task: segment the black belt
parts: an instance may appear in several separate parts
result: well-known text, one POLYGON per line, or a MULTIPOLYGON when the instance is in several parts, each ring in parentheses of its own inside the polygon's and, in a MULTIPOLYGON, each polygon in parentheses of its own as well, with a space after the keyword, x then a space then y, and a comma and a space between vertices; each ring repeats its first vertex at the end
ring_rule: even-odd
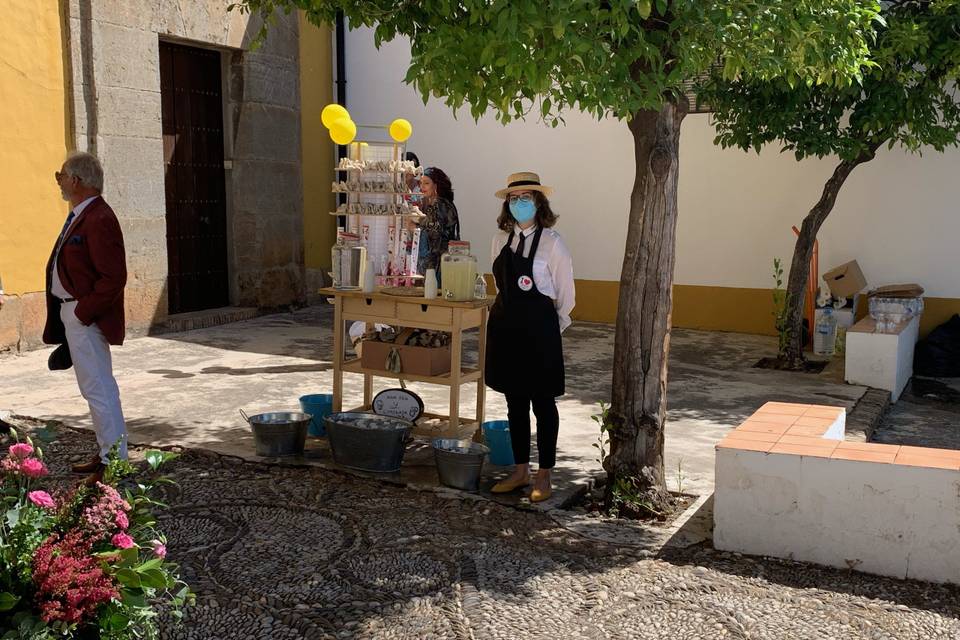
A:
POLYGON ((76 301, 76 299, 74 298, 56 298, 62 303, 67 303, 76 301))

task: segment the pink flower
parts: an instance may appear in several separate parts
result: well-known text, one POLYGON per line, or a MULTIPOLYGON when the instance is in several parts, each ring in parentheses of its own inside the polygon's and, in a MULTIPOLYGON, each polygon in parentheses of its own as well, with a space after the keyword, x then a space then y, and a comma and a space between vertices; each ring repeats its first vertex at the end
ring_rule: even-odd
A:
POLYGON ((165 545, 159 540, 152 540, 151 543, 153 550, 154 554, 159 558, 164 559, 167 554, 167 550, 165 545))
POLYGON ((125 533, 120 532, 114 535, 111 539, 111 543, 118 548, 123 549, 128 549, 134 547, 135 543, 132 537, 125 533))
POLYGON ((115 515, 115 523, 118 528, 122 530, 126 530, 129 525, 129 521, 126 514, 122 511, 117 511, 115 515))
POLYGON ((34 452, 33 446, 28 443, 19 443, 12 445, 9 449, 10 457, 22 459, 26 458, 34 452))
POLYGON ((24 476, 32 478, 39 478, 49 473, 46 467, 40 460, 33 458, 27 458, 21 463, 20 470, 24 476))
POLYGON ((28 493, 28 499, 35 505, 43 508, 52 509, 56 507, 54 500, 47 492, 38 490, 28 493))

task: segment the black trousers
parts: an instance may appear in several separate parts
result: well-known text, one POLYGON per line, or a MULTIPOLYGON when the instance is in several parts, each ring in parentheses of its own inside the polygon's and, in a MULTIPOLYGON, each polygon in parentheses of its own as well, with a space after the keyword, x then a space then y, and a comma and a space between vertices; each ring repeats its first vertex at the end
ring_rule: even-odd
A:
POLYGON ((551 396, 541 397, 533 397, 523 394, 506 394, 512 449, 516 465, 529 463, 531 431, 530 411, 531 403, 537 422, 537 444, 539 456, 539 469, 551 469, 555 466, 556 456, 556 448, 559 426, 559 416, 555 398, 551 396))

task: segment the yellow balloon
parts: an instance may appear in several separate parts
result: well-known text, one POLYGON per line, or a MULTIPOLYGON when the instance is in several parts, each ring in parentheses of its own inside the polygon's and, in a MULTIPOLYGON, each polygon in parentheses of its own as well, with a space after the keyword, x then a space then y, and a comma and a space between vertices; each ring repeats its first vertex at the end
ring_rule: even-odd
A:
POLYGON ((340 117, 332 122, 330 128, 330 136, 333 141, 339 145, 346 145, 352 142, 356 135, 357 129, 355 123, 348 117, 340 117))
POLYGON ((396 119, 390 124, 389 129, 390 136, 397 142, 405 142, 412 134, 412 126, 410 122, 405 119, 400 118, 396 119))
POLYGON ((333 103, 324 107, 321 114, 321 119, 322 123, 326 128, 330 129, 336 120, 343 117, 350 119, 348 111, 341 105, 333 103))

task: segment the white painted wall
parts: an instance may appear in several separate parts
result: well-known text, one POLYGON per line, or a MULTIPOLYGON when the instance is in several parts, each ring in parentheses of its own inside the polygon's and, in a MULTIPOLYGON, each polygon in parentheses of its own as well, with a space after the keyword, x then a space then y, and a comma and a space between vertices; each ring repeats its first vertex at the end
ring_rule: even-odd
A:
MULTIPOLYGON (((492 194, 512 171, 533 170, 558 190, 551 201, 561 218, 558 228, 570 244, 578 279, 619 280, 633 170, 632 143, 625 125, 613 120, 597 121, 581 113, 568 113, 566 127, 552 129, 536 121, 502 126, 489 116, 474 124, 467 111, 457 121, 443 103, 433 100, 425 107, 414 90, 401 83, 410 57, 407 41, 395 41, 375 50, 371 31, 364 29, 348 33, 346 47, 348 108, 357 124, 381 124, 403 116, 412 122, 415 131, 407 146, 427 165, 441 166, 453 180, 465 238, 472 242, 485 268, 499 204, 492 194)), ((798 162, 772 149, 759 155, 713 147, 714 132, 705 114, 687 117, 681 137, 681 166, 676 283, 687 284, 766 288, 772 286, 771 265, 774 255, 789 262, 794 240, 791 229, 814 203, 833 167, 833 160, 798 162)), ((855 170, 820 234, 822 271, 856 257, 871 285, 918 281, 930 296, 960 298, 960 151, 941 155, 931 151, 920 158, 884 149, 876 160, 855 170)))

